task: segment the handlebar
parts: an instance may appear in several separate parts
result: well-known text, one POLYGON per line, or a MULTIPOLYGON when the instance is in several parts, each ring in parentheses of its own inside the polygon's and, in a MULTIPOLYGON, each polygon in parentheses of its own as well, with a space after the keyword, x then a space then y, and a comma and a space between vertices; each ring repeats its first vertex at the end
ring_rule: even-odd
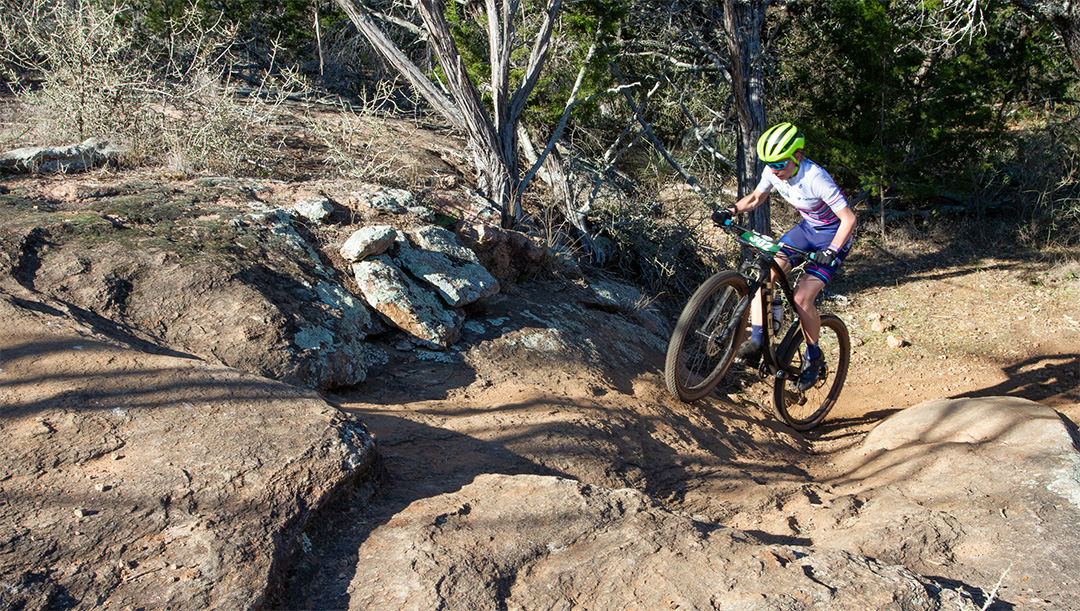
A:
POLYGON ((793 252, 805 259, 810 257, 811 253, 783 243, 769 236, 749 228, 738 225, 731 219, 727 219, 719 227, 735 236, 738 241, 759 251, 774 256, 783 248, 793 252))

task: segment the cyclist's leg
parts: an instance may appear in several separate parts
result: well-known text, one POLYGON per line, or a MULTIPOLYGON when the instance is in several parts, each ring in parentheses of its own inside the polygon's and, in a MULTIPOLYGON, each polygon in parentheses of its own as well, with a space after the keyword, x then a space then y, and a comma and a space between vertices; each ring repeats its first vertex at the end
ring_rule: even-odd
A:
POLYGON ((799 316, 803 330, 808 342, 816 344, 818 340, 820 327, 820 316, 815 305, 816 297, 825 286, 825 282, 814 275, 807 273, 799 282, 795 290, 795 302, 794 307, 799 316))
MULTIPOLYGON (((850 250, 850 245, 846 245, 838 254, 833 265, 825 267, 820 266, 812 262, 808 263, 805 269, 805 273, 795 290, 795 307, 801 318, 804 332, 809 342, 817 344, 820 325, 820 318, 815 305, 816 298, 821 291, 833 277, 850 250)), ((827 235, 826 238, 819 239, 818 243, 828 243, 827 235)), ((817 250, 821 248, 818 244, 814 244, 817 250)))
POLYGON ((750 318, 751 328, 750 335, 738 348, 736 355, 736 362, 752 367, 757 363, 761 353, 764 314, 759 298, 764 287, 757 291, 751 296, 750 311, 750 318))
POLYGON ((750 319, 752 325, 758 326, 763 324, 764 316, 760 302, 761 288, 752 296, 751 307, 751 315, 750 319))
MULTIPOLYGON (((834 265, 823 267, 809 261, 805 269, 806 272, 796 288, 794 306, 800 318, 805 336, 810 343, 817 344, 820 327, 820 317, 814 304, 817 296, 833 276, 850 251, 851 239, 837 254, 834 265)), ((830 246, 838 226, 816 228, 811 226, 805 220, 784 235, 781 241, 801 250, 809 252, 820 250, 830 246)))

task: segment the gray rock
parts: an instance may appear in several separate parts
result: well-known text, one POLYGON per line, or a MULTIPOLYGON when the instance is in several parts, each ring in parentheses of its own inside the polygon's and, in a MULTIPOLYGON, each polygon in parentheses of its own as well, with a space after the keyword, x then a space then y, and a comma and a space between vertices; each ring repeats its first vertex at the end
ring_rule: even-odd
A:
POLYGON ((668 335, 670 331, 669 326, 659 314, 656 309, 650 306, 649 301, 640 289, 610 280, 601 278, 589 278, 589 291, 583 302, 586 306, 610 312, 621 312, 633 315, 653 333, 668 335))
POLYGON ((437 218, 435 211, 426 206, 420 206, 414 205, 407 208, 407 212, 415 216, 424 222, 433 223, 437 218))
POLYGON ((468 263, 480 263, 477 255, 471 250, 463 245, 453 232, 435 225, 425 225, 409 231, 408 236, 419 248, 440 253, 458 261, 468 263))
POLYGON ((464 318, 458 311, 446 307, 436 294, 419 285, 400 269, 384 254, 353 264, 352 270, 362 295, 369 305, 398 327, 429 347, 446 348, 459 339, 464 318))
POLYGON ((293 209, 296 213, 317 224, 321 224, 327 220, 333 212, 334 208, 330 200, 324 197, 313 197, 304 199, 294 204, 293 209))
POLYGON ((116 163, 124 151, 110 141, 98 138, 90 138, 81 143, 60 147, 26 147, 0 154, 0 168, 23 172, 61 172, 80 171, 116 163))
POLYGON ((403 214, 408 212, 409 207, 413 206, 415 199, 412 193, 405 190, 375 185, 366 185, 361 189, 351 194, 358 205, 370 208, 378 211, 396 214, 403 214))
POLYGON ((393 256, 393 260, 412 275, 433 287, 446 303, 452 307, 462 307, 498 293, 500 288, 497 280, 481 264, 464 262, 460 259, 454 259, 438 251, 416 248, 405 242, 399 242, 398 247, 393 256))
POLYGON ((397 238, 398 232, 390 225, 376 225, 362 228, 354 232, 346 241, 340 249, 340 253, 345 260, 351 263, 358 262, 369 256, 382 254, 388 251, 397 238))

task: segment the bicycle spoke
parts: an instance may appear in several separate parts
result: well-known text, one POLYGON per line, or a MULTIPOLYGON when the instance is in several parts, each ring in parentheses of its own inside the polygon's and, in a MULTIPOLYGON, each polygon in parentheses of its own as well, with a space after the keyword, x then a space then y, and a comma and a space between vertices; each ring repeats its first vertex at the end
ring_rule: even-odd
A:
MULTIPOLYGON (((830 315, 822 317, 822 324, 819 335, 819 344, 825 363, 813 385, 804 391, 798 391, 798 375, 776 380, 774 399, 778 413, 787 423, 798 430, 808 430, 821 422, 835 403, 846 377, 850 349, 847 331, 840 319, 830 315)), ((806 359, 804 342, 800 333, 795 336, 798 340, 795 346, 788 346, 786 350, 787 363, 794 371, 801 371, 806 359)))
POLYGON ((668 348, 665 377, 669 390, 682 400, 691 401, 704 396, 714 387, 729 365, 734 353, 734 344, 739 335, 740 318, 744 312, 738 307, 746 292, 745 281, 737 274, 726 272, 713 277, 702 286, 689 301, 680 318, 668 348))

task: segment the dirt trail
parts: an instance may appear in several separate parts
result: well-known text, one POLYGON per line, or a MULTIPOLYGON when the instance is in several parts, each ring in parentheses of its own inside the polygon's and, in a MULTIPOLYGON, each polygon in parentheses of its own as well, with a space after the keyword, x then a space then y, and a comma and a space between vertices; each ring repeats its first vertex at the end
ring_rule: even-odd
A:
MULTIPOLYGON (((371 532, 417 499, 457 490, 485 473, 558 475, 609 488, 631 487, 645 492, 672 511, 710 522, 740 528, 777 543, 808 544, 791 512, 791 499, 814 499, 813 486, 835 475, 829 454, 856 445, 875 424, 894 412, 933 398, 1004 395, 1034 399, 1078 421, 1080 410, 1080 326, 1052 322, 1080 319, 1075 300, 1076 282, 1051 287, 1029 306, 1036 316, 1008 311, 1031 270, 998 269, 990 273, 977 269, 955 275, 952 291, 943 291, 938 278, 915 279, 901 287, 869 289, 827 306, 848 320, 855 342, 852 370, 840 401, 825 425, 805 436, 794 433, 771 416, 770 385, 749 375, 738 376, 705 400, 686 405, 671 398, 663 386, 661 350, 653 351, 634 366, 600 370, 573 362, 551 367, 503 358, 476 344, 465 354, 470 365, 404 359, 388 364, 385 373, 354 392, 334 398, 342 408, 360 416, 375 434, 384 460, 385 478, 377 490, 359 490, 339 504, 336 516, 308 530, 313 549, 296 568, 282 601, 287 606, 347 608, 347 588, 354 574, 358 552, 371 532), (995 283, 1005 306, 982 309, 998 315, 970 323, 946 325, 934 313, 967 306, 981 294, 962 290, 965 282, 995 283), (885 336, 901 335, 908 345, 900 349, 887 348, 885 336), (890 328, 874 332, 867 319, 882 317, 890 328)), ((501 316, 526 309, 544 313, 549 295, 543 289, 503 300, 490 315, 501 316)))

